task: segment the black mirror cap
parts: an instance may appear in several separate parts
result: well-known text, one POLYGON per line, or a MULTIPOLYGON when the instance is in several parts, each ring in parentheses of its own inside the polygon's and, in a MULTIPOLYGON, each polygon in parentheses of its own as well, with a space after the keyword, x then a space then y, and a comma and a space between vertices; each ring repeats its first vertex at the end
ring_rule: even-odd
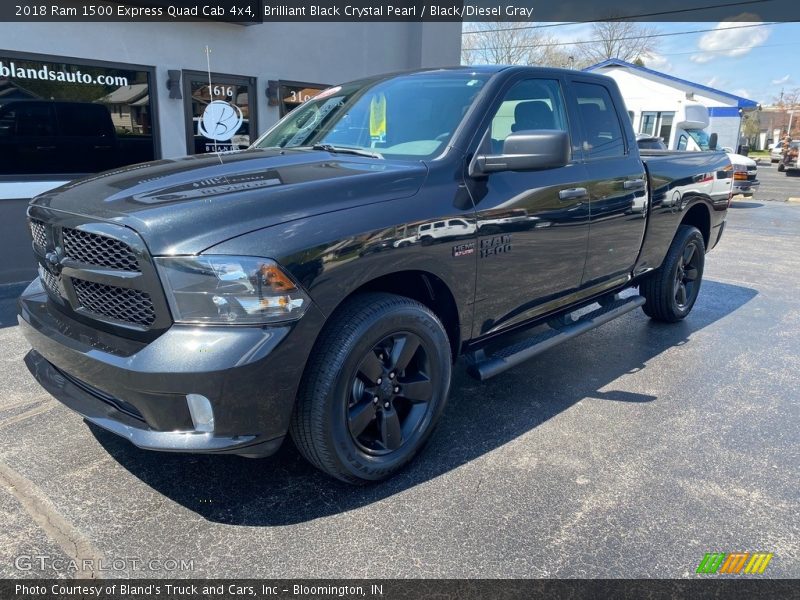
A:
POLYGON ((715 150, 717 149, 718 139, 718 134, 716 133, 711 133, 709 139, 709 150, 715 150))
POLYGON ((562 167, 568 164, 570 159, 570 141, 567 132, 560 130, 525 130, 510 134, 504 142, 502 155, 480 155, 475 157, 473 174, 477 175, 501 171, 520 171, 539 170, 562 167))

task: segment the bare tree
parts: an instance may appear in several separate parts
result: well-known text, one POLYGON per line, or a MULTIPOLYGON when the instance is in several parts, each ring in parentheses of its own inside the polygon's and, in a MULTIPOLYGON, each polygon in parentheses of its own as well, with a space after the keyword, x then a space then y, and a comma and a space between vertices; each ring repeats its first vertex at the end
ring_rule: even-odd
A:
POLYGON ((591 37, 592 43, 580 43, 578 46, 581 57, 590 63, 597 63, 611 58, 615 58, 630 62, 641 61, 657 50, 658 45, 654 38, 648 37, 658 33, 658 29, 627 21, 609 21, 593 23, 591 37))
POLYGON ((773 127, 781 129, 781 136, 787 133, 795 139, 798 137, 798 131, 800 131, 800 88, 795 88, 786 92, 782 91, 780 97, 775 98, 775 106, 778 110, 775 118, 773 122, 773 127))
POLYGON ((577 58, 574 51, 566 50, 564 46, 559 46, 555 40, 539 31, 534 24, 527 22, 513 23, 493 21, 470 23, 464 30, 462 37, 462 64, 489 64, 536 65, 566 67, 574 67, 577 58))

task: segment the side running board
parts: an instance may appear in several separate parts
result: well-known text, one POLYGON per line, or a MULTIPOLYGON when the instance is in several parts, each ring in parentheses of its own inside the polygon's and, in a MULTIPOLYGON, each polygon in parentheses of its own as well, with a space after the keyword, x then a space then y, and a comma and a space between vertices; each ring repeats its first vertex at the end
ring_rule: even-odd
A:
POLYGON ((620 298, 614 296, 601 303, 600 307, 574 320, 569 315, 549 322, 550 329, 508 346, 495 351, 491 355, 478 357, 468 367, 468 373, 473 377, 482 381, 495 376, 557 345, 602 325, 627 313, 645 304, 645 298, 639 295, 620 298))

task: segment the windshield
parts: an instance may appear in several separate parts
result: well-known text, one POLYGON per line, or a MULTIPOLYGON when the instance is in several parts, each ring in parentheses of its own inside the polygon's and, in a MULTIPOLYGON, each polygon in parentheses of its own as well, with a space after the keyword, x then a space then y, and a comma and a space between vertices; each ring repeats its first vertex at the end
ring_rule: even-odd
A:
POLYGON ((367 151, 379 156, 417 160, 435 155, 443 149, 488 78, 485 74, 449 72, 436 74, 426 73, 399 76, 386 80, 356 83, 327 89, 288 114, 254 145, 258 148, 282 147, 286 148, 309 147, 319 145, 367 151))
POLYGON ((709 150, 709 136, 704 130, 698 129, 692 130, 686 130, 686 131, 700 148, 700 149, 704 151, 709 150))

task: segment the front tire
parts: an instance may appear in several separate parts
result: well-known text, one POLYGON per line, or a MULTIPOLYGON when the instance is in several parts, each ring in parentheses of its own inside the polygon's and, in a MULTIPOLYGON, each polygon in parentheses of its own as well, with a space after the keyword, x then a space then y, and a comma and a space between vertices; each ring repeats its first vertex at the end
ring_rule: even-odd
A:
POLYGON ((640 284, 640 294, 645 297, 646 302, 642 309, 650 317, 655 320, 672 323, 682 320, 691 312, 700 290, 704 266, 705 246, 702 234, 697 228, 687 225, 680 225, 661 267, 640 284))
POLYGON ((431 434, 446 403, 451 375, 451 354, 449 340, 442 324, 429 308, 409 298, 383 293, 369 293, 354 297, 335 313, 317 341, 300 389, 290 429, 295 444, 306 459, 322 471, 345 482, 359 484, 388 478, 404 467, 422 447, 431 434))

